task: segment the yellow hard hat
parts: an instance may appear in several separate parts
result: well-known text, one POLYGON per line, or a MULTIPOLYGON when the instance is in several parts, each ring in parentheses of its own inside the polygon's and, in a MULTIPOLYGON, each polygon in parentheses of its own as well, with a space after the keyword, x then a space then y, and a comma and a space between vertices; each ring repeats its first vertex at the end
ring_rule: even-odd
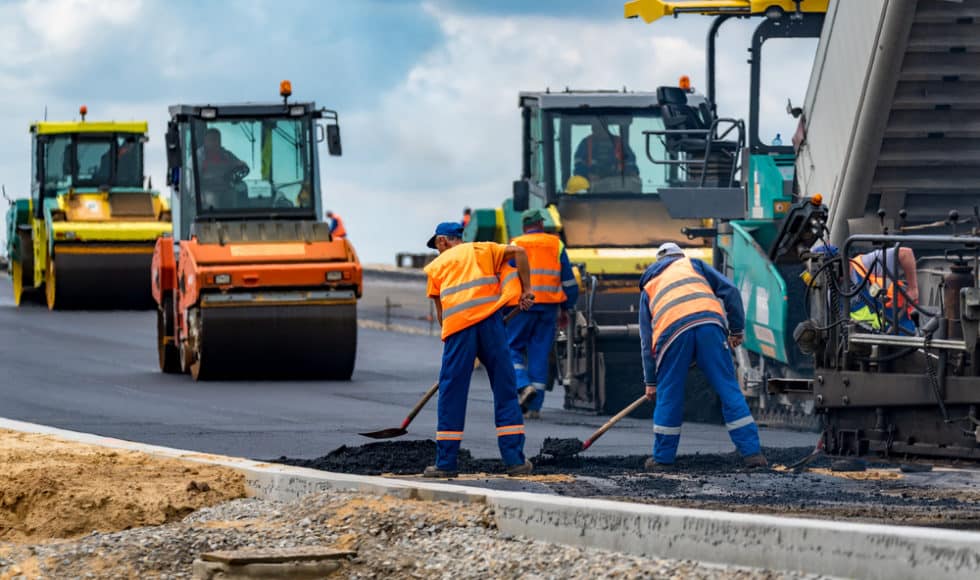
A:
POLYGON ((584 193, 588 191, 591 185, 588 179, 582 176, 577 175, 573 175, 568 181, 566 185, 565 192, 567 194, 584 193))

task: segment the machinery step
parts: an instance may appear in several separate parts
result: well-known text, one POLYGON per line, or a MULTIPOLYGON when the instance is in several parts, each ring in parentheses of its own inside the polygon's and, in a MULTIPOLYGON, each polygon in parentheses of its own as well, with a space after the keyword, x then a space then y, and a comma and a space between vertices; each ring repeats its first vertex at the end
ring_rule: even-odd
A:
POLYGON ((954 78, 963 81, 973 81, 980 80, 980 53, 953 53, 949 52, 935 53, 922 53, 910 52, 905 55, 899 79, 901 81, 921 81, 940 80, 954 78))
POLYGON ((980 108, 980 82, 969 82, 918 81, 914 82, 900 82, 897 88, 891 110, 910 109, 934 109, 938 107, 947 106, 954 109, 964 108, 971 109, 980 108))
POLYGON ((894 190, 911 190, 935 192, 961 192, 976 195, 976 191, 980 190, 980 167, 938 167, 934 168, 908 167, 879 167, 876 171, 871 191, 894 190))
POLYGON ((980 21, 972 21, 968 23, 914 23, 909 37, 908 48, 909 52, 946 52, 953 48, 975 49, 980 48, 980 21))
POLYGON ((891 167, 974 166, 980 158, 980 138, 941 138, 937 139, 921 138, 906 138, 904 139, 884 139, 878 161, 878 167, 891 167))
POLYGON ((914 21, 916 23, 938 23, 954 21, 963 18, 971 18, 980 20, 980 4, 974 0, 968 0, 964 2, 952 2, 948 0, 919 0, 914 21))
POLYGON ((952 110, 896 110, 891 112, 885 132, 885 138, 918 137, 926 137, 940 134, 947 137, 980 137, 980 117, 974 111, 952 110))

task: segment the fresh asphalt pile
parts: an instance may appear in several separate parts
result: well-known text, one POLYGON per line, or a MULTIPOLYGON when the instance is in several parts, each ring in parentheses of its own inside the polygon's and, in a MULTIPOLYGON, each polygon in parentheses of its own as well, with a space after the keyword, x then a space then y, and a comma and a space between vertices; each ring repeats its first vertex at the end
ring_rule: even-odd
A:
MULTIPOLYGON (((672 472, 649 474, 643 471, 644 456, 592 456, 588 452, 571 457, 534 456, 535 476, 560 475, 570 476, 539 481, 523 490, 577 497, 589 497, 684 507, 908 525, 923 525, 980 531, 980 471, 958 470, 902 474, 898 464, 885 461, 844 466, 822 455, 798 471, 786 468, 813 451, 809 448, 764 448, 772 469, 746 471, 736 453, 680 455, 672 472)), ((343 446, 322 457, 311 459, 278 458, 281 463, 329 471, 368 475, 418 476, 423 468, 435 461, 435 442, 430 440, 372 442, 362 446, 343 446)), ((475 458, 464 448, 458 457, 464 485, 505 488, 500 460, 475 458)))

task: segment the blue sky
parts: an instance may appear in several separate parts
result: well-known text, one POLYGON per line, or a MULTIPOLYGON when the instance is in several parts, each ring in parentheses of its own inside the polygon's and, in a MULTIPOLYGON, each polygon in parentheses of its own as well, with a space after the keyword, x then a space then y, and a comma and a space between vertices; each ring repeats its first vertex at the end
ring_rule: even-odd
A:
MULTIPOLYGON (((704 35, 710 19, 693 16, 647 25, 638 20, 624 21, 621 0, 290 0, 240 0, 232 2, 176 0, 25 0, 0 2, 0 87, 0 132, 0 181, 15 198, 28 195, 29 125, 47 110, 49 119, 74 118, 81 103, 88 105, 90 118, 145 119, 150 122, 147 168, 156 185, 162 186, 165 160, 162 144, 168 105, 180 102, 275 99, 279 80, 291 79, 296 97, 339 110, 346 155, 322 160, 324 204, 343 215, 354 245, 365 262, 391 262, 398 251, 422 250, 434 222, 457 218, 463 206, 490 207, 504 199, 520 169, 517 91, 550 87, 648 89, 675 82, 680 74, 690 74, 696 85, 704 78, 704 35)), ((745 54, 750 26, 736 23, 723 37, 721 84, 731 89, 719 105, 732 114, 742 114, 747 99, 745 54)), ((800 101, 809 69, 794 62, 774 67, 774 78, 786 78, 786 89, 800 101)), ((763 105, 783 125, 785 98, 779 91, 763 105)))

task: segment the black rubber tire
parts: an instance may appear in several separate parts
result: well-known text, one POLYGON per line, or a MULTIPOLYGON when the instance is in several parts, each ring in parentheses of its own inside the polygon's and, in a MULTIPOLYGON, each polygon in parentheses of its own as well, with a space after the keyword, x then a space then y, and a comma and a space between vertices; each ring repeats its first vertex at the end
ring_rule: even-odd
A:
POLYGON ((157 339, 158 361, 161 372, 168 374, 181 374, 180 352, 175 343, 173 316, 173 299, 169 294, 165 294, 162 301, 157 310, 157 339))

